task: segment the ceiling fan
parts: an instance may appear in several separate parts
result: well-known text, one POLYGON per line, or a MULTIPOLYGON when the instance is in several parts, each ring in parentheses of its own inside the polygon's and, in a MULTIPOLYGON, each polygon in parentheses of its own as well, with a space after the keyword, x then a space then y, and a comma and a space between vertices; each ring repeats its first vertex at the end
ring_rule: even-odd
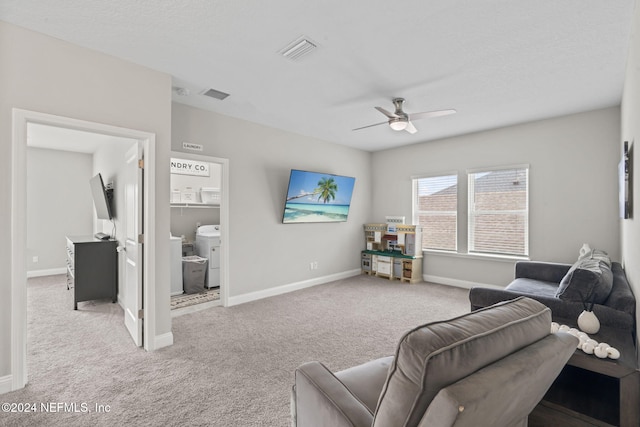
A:
POLYGON ((380 125, 385 123, 389 125, 392 130, 399 131, 404 130, 412 134, 416 133, 418 131, 412 123, 413 120, 443 116, 456 113, 456 110, 452 109, 416 113, 408 114, 403 111, 404 98, 394 98, 392 101, 395 107, 395 112, 392 113, 381 107, 374 107, 379 111, 385 115, 388 119, 387 121, 374 124, 354 129, 354 131, 380 125))

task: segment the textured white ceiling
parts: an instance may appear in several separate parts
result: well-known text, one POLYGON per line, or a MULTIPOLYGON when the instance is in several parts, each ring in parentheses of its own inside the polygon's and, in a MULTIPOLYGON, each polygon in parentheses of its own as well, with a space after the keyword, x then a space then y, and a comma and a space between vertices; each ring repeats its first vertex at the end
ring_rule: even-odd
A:
POLYGON ((620 105, 634 0, 542 0, 530 1, 496 0, 309 1, 293 0, 255 1, 223 0, 1 0, 0 19, 173 75, 175 87, 187 87, 191 94, 183 97, 174 92, 174 101, 337 143, 372 151, 577 112, 620 105), (355 132, 351 129, 386 120, 373 106, 380 106, 392 111, 391 98, 406 97, 405 109, 408 113, 453 108, 459 111, 456 115, 416 121, 417 133, 395 132, 383 125, 355 132), (318 44, 316 51, 296 62, 284 58, 277 52, 303 34, 318 44), (210 87, 231 94, 223 101, 204 97, 200 93, 210 87))

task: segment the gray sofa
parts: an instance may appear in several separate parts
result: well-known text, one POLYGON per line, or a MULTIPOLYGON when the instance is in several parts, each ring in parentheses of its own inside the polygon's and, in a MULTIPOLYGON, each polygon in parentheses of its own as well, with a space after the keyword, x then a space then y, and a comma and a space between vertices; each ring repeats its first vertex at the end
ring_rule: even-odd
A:
POLYGON ((470 313, 454 319, 422 325, 406 333, 398 345, 394 356, 379 359, 335 373, 317 361, 302 364, 295 372, 295 384, 292 390, 292 425, 299 427, 413 427, 424 426, 523 427, 527 425, 528 415, 542 398, 575 350, 578 339, 565 333, 550 334, 551 314, 548 308, 536 301, 523 297, 470 313))
POLYGON ((544 262, 522 261, 515 264, 515 279, 504 289, 475 287, 470 290, 469 297, 472 311, 498 302, 512 299, 521 296, 526 296, 542 303, 551 309, 553 318, 557 323, 575 322, 585 306, 583 299, 588 299, 587 304, 593 303, 592 309, 598 318, 602 326, 612 327, 635 334, 635 319, 636 301, 621 264, 609 261, 609 268, 606 267, 606 260, 595 260, 586 256, 578 259, 574 265, 544 262))

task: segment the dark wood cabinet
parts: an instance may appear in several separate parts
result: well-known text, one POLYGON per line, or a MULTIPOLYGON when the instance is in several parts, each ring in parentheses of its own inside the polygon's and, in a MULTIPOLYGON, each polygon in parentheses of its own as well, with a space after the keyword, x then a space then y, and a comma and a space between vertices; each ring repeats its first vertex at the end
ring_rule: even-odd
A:
POLYGON ((111 299, 114 304, 117 300, 117 240, 99 240, 92 236, 67 236, 67 286, 73 289, 74 297, 74 309, 77 310, 77 302, 101 299, 111 299))

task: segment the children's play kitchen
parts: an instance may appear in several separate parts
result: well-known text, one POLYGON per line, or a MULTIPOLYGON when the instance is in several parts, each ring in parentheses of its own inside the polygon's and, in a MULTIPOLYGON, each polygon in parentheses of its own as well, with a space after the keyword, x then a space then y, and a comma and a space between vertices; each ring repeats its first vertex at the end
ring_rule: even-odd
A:
POLYGON ((416 283, 422 281, 421 226, 404 224, 404 217, 386 217, 387 223, 373 223, 364 225, 366 249, 362 251, 361 260, 361 267, 363 273, 400 281, 401 282, 416 283))

